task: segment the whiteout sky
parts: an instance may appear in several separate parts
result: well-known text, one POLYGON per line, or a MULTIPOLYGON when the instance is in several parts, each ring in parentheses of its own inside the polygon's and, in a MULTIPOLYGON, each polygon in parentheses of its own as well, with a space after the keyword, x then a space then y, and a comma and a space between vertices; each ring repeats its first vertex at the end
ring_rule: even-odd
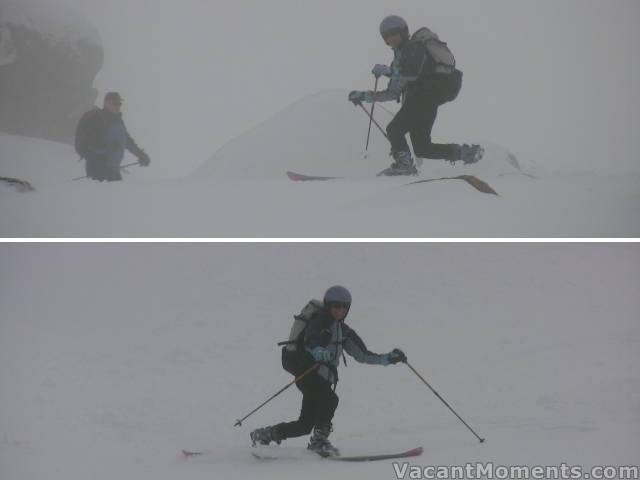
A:
POLYGON ((102 96, 108 90, 119 90, 125 98, 125 113, 131 134, 153 155, 155 174, 182 175, 201 164, 223 144, 302 97, 327 88, 372 89, 371 66, 391 61, 391 54, 378 35, 378 22, 389 13, 403 15, 413 29, 428 25, 450 44, 465 75, 465 85, 457 102, 443 109, 434 135, 493 140, 549 168, 637 170, 638 158, 634 139, 640 119, 640 97, 636 91, 640 81, 640 59, 635 48, 640 44, 640 3, 636 0, 595 1, 575 0, 394 1, 364 0, 310 2, 295 0, 248 1, 160 0, 49 0, 73 4, 96 25, 104 41, 106 62, 95 83, 102 96))

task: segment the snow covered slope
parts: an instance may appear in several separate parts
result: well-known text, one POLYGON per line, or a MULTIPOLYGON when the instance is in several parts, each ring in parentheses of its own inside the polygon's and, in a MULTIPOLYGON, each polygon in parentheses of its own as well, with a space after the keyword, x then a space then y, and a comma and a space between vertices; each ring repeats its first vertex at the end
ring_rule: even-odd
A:
MULTIPOLYGON (((391 162, 389 155, 389 144, 379 131, 373 127, 368 156, 364 155, 368 118, 363 111, 346 101, 348 91, 338 89, 323 91, 299 100, 267 121, 225 145, 191 176, 198 177, 233 178, 251 179, 280 178, 285 170, 292 170, 307 174, 370 177, 388 166, 391 162)), ((454 169, 440 161, 432 161, 423 166, 423 174, 438 175, 461 171, 468 174, 500 175, 517 173, 521 171, 506 160, 507 152, 495 145, 489 145, 486 160, 480 165, 454 169)), ((384 129, 393 116, 378 105, 376 117, 384 129)), ((433 138, 444 143, 469 143, 478 139, 433 138)))
MULTIPOLYGON (((481 142, 487 146, 486 158, 474 166, 452 166, 442 161, 425 161, 419 180, 471 174, 487 182, 500 196, 482 194, 462 181, 441 181, 405 186, 417 178, 375 178, 376 173, 389 164, 386 141, 374 130, 368 159, 363 152, 368 117, 345 101, 347 91, 329 90, 301 99, 266 122, 228 143, 193 173, 183 178, 154 178, 154 165, 166 160, 150 151, 153 161, 150 169, 131 167, 124 183, 110 184, 70 180, 85 173, 72 147, 1 134, 0 139, 0 176, 13 176, 29 181, 38 191, 33 195, 19 195, 0 187, 0 237, 415 237, 634 237, 640 235, 640 216, 636 215, 640 198, 640 173, 612 169, 606 174, 595 172, 560 172, 536 166, 534 159, 518 158, 518 166, 508 159, 506 148, 471 138, 445 137, 437 141, 481 142), (347 176, 345 180, 312 184, 293 183, 285 177, 286 169, 308 174, 347 176)), ((391 115, 379 109, 379 120, 383 126, 391 115)))
POLYGON ((84 164, 79 162, 78 156, 71 145, 49 141, 5 134, 0 132, 0 176, 20 178, 28 181, 39 187, 49 189, 64 186, 73 178, 83 175, 84 164))
MULTIPOLYGON (((342 368, 338 392, 341 398, 332 438, 347 454, 425 446, 417 465, 444 465, 494 461, 501 465, 636 464, 640 447, 640 339, 639 312, 640 251, 636 245, 605 244, 307 245, 46 244, 0 246, 0 305, 0 476, 3 480, 135 478, 139 480, 236 478, 287 479, 355 478, 376 480, 394 478, 391 463, 340 465, 316 459, 259 463, 250 456, 248 432, 254 427, 297 417, 300 395, 291 388, 236 429, 232 424, 291 380, 281 368, 277 343, 287 335, 292 317, 310 297, 319 297, 330 284, 348 285, 355 299, 348 320, 374 352, 403 347, 415 367, 487 441, 482 446, 405 366, 370 367, 352 362, 342 368), (215 454, 181 464, 176 457, 181 448, 213 449, 215 454)), ((306 439, 289 440, 283 448, 303 447, 306 439)))

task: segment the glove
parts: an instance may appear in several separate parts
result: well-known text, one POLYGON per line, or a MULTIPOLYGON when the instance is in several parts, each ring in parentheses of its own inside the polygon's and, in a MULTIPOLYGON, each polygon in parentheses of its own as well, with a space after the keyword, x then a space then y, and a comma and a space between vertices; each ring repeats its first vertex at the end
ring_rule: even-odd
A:
POLYGON ((364 101, 366 96, 366 92, 358 91, 352 91, 349 95, 348 100, 352 102, 355 106, 357 106, 361 105, 363 101, 364 101))
POLYGON ((141 166, 145 167, 149 166, 151 160, 147 153, 143 151, 142 150, 139 156, 138 155, 138 160, 141 166))
POLYGON ((405 363, 408 359, 402 350, 396 348, 389 353, 384 355, 383 365, 394 364, 401 362, 405 363))
POLYGON ((395 364, 401 362, 405 363, 406 361, 407 363, 407 357, 405 353, 401 350, 397 348, 396 347, 393 351, 388 354, 390 363, 395 364))
POLYGON ((376 64, 373 68, 372 70, 372 74, 377 78, 384 76, 391 77, 392 73, 391 69, 389 66, 380 64, 376 64))
POLYGON ((315 361, 320 362, 326 363, 331 361, 333 356, 331 352, 327 349, 320 346, 316 346, 311 352, 312 355, 315 361))

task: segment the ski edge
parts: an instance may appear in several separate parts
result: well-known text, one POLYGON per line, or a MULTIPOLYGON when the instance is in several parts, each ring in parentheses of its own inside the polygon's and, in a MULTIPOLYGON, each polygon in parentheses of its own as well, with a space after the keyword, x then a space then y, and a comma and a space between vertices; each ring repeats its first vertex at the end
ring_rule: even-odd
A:
POLYGON ((329 460, 334 461, 361 462, 376 461, 403 458, 416 457, 422 455, 423 451, 423 447, 420 446, 404 452, 388 454, 370 455, 344 456, 333 456, 323 457, 329 460))

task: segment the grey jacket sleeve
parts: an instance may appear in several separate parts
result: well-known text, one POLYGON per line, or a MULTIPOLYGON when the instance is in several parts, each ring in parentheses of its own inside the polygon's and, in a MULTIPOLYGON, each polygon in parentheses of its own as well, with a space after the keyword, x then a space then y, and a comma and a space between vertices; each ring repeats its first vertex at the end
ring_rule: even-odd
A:
MULTIPOLYGON (((423 47, 418 44, 411 44, 404 49, 397 68, 392 66, 392 72, 387 89, 375 94, 375 102, 395 101, 398 100, 410 82, 415 82, 423 73, 427 60, 426 52, 423 47)), ((365 101, 369 103, 374 102, 374 95, 372 91, 365 94, 365 101)))
POLYGON ((376 365, 380 365, 383 364, 382 355, 377 354, 369 351, 361 338, 357 335, 355 331, 343 324, 343 329, 345 337, 344 339, 343 346, 344 350, 357 361, 361 363, 376 365))
MULTIPOLYGON (((397 72, 394 72, 391 77, 388 86, 386 90, 375 93, 375 102, 397 101, 406 87, 408 81, 397 72)), ((364 101, 370 103, 374 102, 374 96, 373 92, 366 92, 364 101)))

